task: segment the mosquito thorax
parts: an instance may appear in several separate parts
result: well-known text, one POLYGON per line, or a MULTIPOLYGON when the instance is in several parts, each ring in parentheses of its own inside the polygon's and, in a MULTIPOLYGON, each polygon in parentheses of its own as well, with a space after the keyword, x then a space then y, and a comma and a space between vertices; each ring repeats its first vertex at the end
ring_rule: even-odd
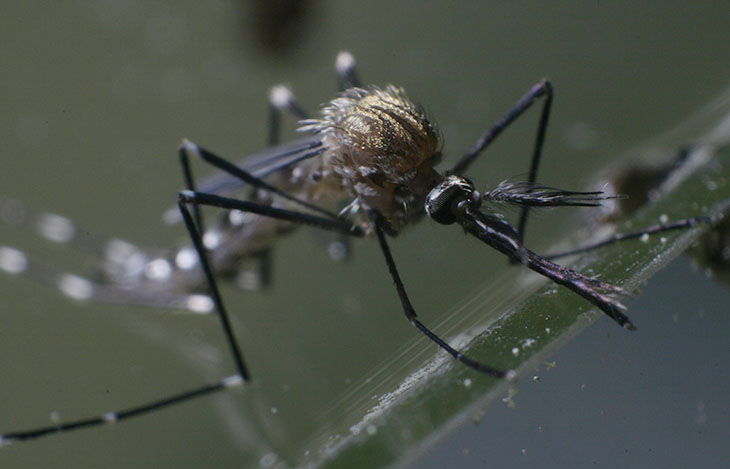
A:
POLYGON ((402 89, 390 85, 385 87, 351 88, 322 108, 322 118, 304 121, 300 131, 321 133, 327 150, 323 157, 322 175, 335 178, 345 192, 356 201, 353 213, 363 213, 369 211, 357 209, 373 209, 383 216, 396 231, 423 214, 423 204, 427 193, 441 178, 432 167, 438 162, 440 142, 437 131, 426 117, 424 111, 408 99, 402 89))
POLYGON ((436 222, 442 224, 453 224, 456 220, 456 214, 460 207, 465 203, 477 208, 481 201, 481 195, 476 189, 473 183, 466 178, 460 176, 450 175, 430 191, 426 198, 425 205, 425 211, 436 222))

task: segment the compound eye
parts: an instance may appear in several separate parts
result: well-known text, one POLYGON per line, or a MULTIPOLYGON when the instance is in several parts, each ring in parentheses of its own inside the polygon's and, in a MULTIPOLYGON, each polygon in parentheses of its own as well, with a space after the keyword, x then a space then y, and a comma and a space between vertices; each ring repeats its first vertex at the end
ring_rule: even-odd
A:
POLYGON ((475 191, 473 184, 465 178, 454 176, 450 176, 429 192, 426 199, 425 206, 425 210, 432 219, 438 223, 443 224, 451 224, 456 221, 456 217, 454 213, 454 209, 459 202, 468 199, 472 199, 472 195, 475 191))

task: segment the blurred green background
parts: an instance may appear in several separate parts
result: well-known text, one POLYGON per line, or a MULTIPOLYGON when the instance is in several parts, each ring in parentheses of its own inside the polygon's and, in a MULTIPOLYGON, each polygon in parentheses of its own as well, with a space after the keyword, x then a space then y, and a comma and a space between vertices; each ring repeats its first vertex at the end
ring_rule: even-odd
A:
MULTIPOLYGON (((445 161, 452 162, 533 83, 548 75, 557 88, 541 181, 551 185, 579 189, 627 149, 677 124, 730 85, 730 8, 727 3, 537 2, 306 2, 286 47, 273 50, 256 28, 266 25, 261 8, 245 2, 151 2, 105 1, 57 3, 4 2, 0 8, 2 62, 0 192, 36 208, 63 213, 93 231, 161 248, 185 237, 181 229, 164 227, 159 219, 181 186, 175 150, 183 136, 234 159, 261 148, 266 142, 267 92, 274 83, 289 83, 303 105, 313 110, 334 95, 334 55, 343 48, 354 53, 364 82, 401 85, 433 115, 445 138, 445 161)), ((280 242, 275 258, 275 285, 263 294, 224 289, 255 381, 249 388, 117 426, 15 445, 0 451, 3 467, 235 467, 299 460, 317 437, 347 430, 366 408, 375 386, 386 390, 436 351, 405 322, 375 242, 355 241, 352 262, 332 264, 312 234, 303 230, 280 242)), ((557 370, 542 374, 540 384, 522 383, 514 411, 497 401, 478 427, 464 426, 455 440, 416 463, 415 467, 552 465, 661 466, 685 460, 707 468, 729 456, 719 436, 727 434, 727 356, 715 353, 702 359, 729 321, 708 306, 685 305, 650 286, 646 295, 628 304, 640 330, 629 335, 604 319, 561 352, 557 370), (697 361, 685 364, 673 355, 679 350, 697 353, 697 361)), ((65 419, 121 408, 231 372, 215 320, 134 308, 76 304, 30 282, 4 276, 0 278, 1 432, 45 424, 54 409, 65 419)), ((391 243, 404 280, 425 323, 438 325, 456 304, 505 274, 520 278, 499 255, 465 239, 459 231, 424 222, 391 243)), ((480 187, 526 172, 537 116, 535 112, 512 127, 470 172, 480 187)), ((2 227, 2 243, 20 247, 46 263, 84 269, 85 259, 2 227)), ((663 274, 661 283, 674 291, 695 288, 683 298, 708 298, 712 289, 723 306, 728 296, 684 263, 663 274)), ((548 248, 578 219, 577 214, 556 212, 537 217, 527 241, 539 252, 548 248)))

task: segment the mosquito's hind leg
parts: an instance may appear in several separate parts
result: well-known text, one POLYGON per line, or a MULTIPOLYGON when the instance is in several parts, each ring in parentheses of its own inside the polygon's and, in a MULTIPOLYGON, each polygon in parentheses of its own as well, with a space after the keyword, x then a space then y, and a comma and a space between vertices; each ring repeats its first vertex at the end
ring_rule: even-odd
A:
MULTIPOLYGON (((270 90, 269 97, 269 124, 268 143, 271 147, 280 143, 280 136, 281 114, 287 112, 297 119, 302 120, 308 119, 309 115, 297 101, 294 95, 289 88, 283 85, 276 85, 270 90)), ((335 68, 337 75, 337 80, 338 90, 341 92, 354 87, 363 87, 356 70, 356 63, 352 54, 346 51, 342 51, 338 53, 335 63, 335 68)))
POLYGON ((74 421, 60 422, 49 425, 28 430, 9 432, 0 435, 0 448, 14 441, 22 441, 34 439, 59 433, 64 433, 107 424, 111 424, 150 413, 191 400, 241 385, 243 381, 240 375, 232 375, 221 379, 214 383, 208 384, 173 395, 122 410, 106 412, 97 416, 74 421))

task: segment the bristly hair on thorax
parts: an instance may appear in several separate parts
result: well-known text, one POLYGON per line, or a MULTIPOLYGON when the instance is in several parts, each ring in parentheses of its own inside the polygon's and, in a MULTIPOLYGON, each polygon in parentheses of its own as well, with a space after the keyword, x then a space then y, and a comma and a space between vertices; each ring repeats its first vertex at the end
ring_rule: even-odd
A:
POLYGON ((354 199, 348 209, 353 213, 361 212, 365 209, 373 209, 388 222, 394 233, 424 214, 423 204, 429 191, 442 177, 432 167, 440 161, 440 141, 437 130, 426 117, 423 110, 407 98, 403 90, 392 85, 382 88, 376 87, 348 89, 323 108, 321 118, 302 121, 299 131, 323 134, 323 142, 328 149, 323 156, 322 177, 330 178, 354 199))

